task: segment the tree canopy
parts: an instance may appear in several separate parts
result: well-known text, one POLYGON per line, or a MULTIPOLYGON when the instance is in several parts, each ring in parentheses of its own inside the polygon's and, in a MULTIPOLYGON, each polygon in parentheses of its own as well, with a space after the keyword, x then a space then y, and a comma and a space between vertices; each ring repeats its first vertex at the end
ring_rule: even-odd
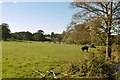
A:
POLYGON ((111 49, 112 42, 111 44, 112 40, 111 42, 112 38, 111 37, 113 33, 117 33, 115 32, 119 29, 120 23, 120 14, 119 16, 120 10, 120 1, 118 2, 78 2, 77 0, 75 1, 71 4, 73 8, 76 8, 77 10, 77 12, 73 15, 72 20, 70 27, 73 28, 73 26, 75 26, 77 24, 86 23, 84 22, 89 22, 89 26, 93 28, 90 28, 91 31, 95 32, 95 34, 99 35, 99 38, 103 41, 104 41, 101 36, 103 35, 101 34, 105 34, 106 36, 106 38, 104 43, 106 46, 106 59, 111 58, 111 55, 112 51, 111 53, 112 47, 111 49), (101 21, 97 21, 100 23, 96 24, 98 23, 94 21, 99 20, 101 21))
POLYGON ((7 39, 8 38, 10 38, 10 32, 11 32, 9 28, 9 25, 6 23, 2 23, 2 25, 0 25, 0 26, 2 29, 2 37, 5 42, 7 39))

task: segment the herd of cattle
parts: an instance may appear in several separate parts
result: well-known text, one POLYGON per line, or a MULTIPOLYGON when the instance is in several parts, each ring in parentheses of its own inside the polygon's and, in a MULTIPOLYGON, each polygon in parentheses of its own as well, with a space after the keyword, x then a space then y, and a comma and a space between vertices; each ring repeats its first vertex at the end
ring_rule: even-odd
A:
MULTIPOLYGON (((88 52, 89 47, 91 47, 91 48, 96 48, 94 44, 91 44, 90 46, 84 45, 81 49, 82 49, 82 51, 87 51, 88 52)), ((50 43, 51 41, 47 41, 48 42, 50 43)), ((32 43, 31 40, 30 43, 32 43)), ((62 42, 59 42, 59 44, 62 42)), ((42 41, 44 43, 44 41, 42 41)), ((56 42, 53 42, 56 43, 56 42)), ((46 42, 46 41, 45 42, 46 42)))

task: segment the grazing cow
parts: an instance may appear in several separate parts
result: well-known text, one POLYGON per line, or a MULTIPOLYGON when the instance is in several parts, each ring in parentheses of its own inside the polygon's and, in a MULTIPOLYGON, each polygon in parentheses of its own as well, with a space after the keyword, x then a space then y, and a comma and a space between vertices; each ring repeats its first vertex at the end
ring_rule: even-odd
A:
POLYGON ((82 49, 82 51, 86 50, 88 53, 88 46, 83 46, 82 49))

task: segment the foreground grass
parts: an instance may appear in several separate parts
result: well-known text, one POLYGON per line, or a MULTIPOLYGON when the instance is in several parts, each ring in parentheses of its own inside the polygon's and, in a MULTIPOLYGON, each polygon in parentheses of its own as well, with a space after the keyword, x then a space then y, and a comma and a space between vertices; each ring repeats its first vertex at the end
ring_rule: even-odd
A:
MULTIPOLYGON (((45 72, 48 70, 51 70, 49 69, 54 68, 56 72, 62 72, 65 68, 65 67, 69 65, 69 63, 80 60, 84 58, 89 54, 88 52, 84 52, 81 50, 81 46, 76 45, 58 44, 50 43, 32 42, 33 43, 25 42, 3 42, 2 45, 2 77, 5 78, 38 78, 41 76, 36 73, 35 74, 35 70, 37 70, 45 72)), ((95 49, 90 49, 90 52, 95 51, 95 49)))

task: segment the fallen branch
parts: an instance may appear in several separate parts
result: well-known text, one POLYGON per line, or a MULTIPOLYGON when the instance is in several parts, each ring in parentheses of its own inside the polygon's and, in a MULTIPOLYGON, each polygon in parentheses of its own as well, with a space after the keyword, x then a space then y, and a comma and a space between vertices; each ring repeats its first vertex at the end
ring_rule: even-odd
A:
POLYGON ((53 78, 56 79, 57 79, 57 78, 54 71, 53 70, 47 71, 44 75, 42 72, 35 70, 35 72, 42 76, 44 79, 47 75, 48 76, 52 73, 53 74, 53 78))
POLYGON ((43 77, 47 76, 46 75, 39 71, 35 70, 36 74, 37 73, 43 77))

